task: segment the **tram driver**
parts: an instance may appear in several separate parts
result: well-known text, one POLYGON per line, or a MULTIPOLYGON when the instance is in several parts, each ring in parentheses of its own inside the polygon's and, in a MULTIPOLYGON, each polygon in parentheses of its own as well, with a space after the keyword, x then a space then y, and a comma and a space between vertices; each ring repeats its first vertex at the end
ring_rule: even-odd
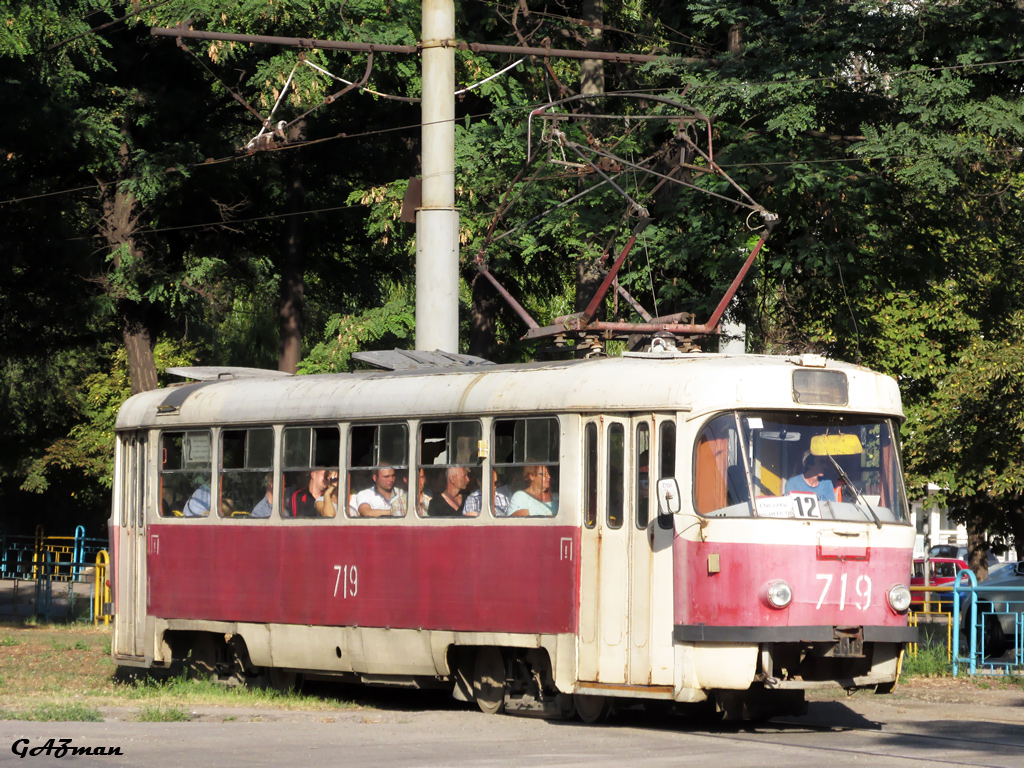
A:
POLYGON ((837 501, 834 486, 831 480, 825 478, 825 474, 830 468, 828 460, 823 456, 813 454, 808 451, 804 456, 802 464, 802 473, 786 480, 785 487, 785 492, 805 492, 814 493, 820 501, 837 501))
POLYGON ((384 517, 389 516, 404 517, 406 513, 406 495, 402 488, 396 487, 396 471, 393 467, 385 465, 374 471, 371 476, 373 483, 370 487, 356 494, 350 502, 349 511, 350 516, 375 517, 384 517))

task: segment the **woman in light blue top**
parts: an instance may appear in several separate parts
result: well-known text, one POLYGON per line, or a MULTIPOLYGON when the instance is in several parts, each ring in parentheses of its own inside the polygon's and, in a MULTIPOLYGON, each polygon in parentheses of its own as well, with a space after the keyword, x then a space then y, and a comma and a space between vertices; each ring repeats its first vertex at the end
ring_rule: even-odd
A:
POLYGON ((509 504, 510 517, 541 516, 554 516, 557 511, 558 503, 558 492, 551 493, 551 476, 548 467, 541 465, 529 465, 524 468, 524 476, 527 486, 525 490, 518 491, 513 494, 509 504))

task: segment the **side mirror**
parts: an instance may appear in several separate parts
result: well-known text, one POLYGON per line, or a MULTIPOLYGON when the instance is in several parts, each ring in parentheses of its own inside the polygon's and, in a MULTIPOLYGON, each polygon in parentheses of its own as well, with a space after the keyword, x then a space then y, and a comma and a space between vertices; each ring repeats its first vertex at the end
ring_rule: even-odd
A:
POLYGON ((657 485, 658 509, 659 516, 670 516, 678 513, 681 509, 681 503, 680 494, 677 482, 674 477, 666 477, 658 480, 657 485))

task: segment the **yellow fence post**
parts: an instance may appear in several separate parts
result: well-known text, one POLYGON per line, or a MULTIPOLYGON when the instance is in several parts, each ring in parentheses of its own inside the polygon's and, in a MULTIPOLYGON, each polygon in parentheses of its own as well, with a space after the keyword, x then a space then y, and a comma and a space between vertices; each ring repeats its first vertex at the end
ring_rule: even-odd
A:
MULTIPOLYGON (((918 627, 918 618, 916 612, 910 612, 908 616, 908 626, 913 627, 918 627)), ((918 651, 918 643, 909 643, 907 647, 910 655, 916 658, 918 651)))
POLYGON ((42 524, 37 524, 35 531, 35 535, 33 553, 33 558, 32 579, 38 579, 38 565, 40 561, 41 551, 43 546, 44 534, 44 529, 42 524))
POLYGON ((106 550, 100 550, 96 555, 94 601, 94 624, 98 624, 101 617, 105 625, 110 624, 110 616, 105 614, 103 609, 105 604, 111 602, 111 597, 107 574, 109 562, 109 556, 106 550))

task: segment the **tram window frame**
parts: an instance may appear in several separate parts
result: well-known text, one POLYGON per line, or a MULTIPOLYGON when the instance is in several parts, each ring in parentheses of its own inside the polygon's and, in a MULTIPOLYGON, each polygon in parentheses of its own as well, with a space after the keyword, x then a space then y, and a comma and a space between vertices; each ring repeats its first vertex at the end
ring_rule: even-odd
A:
POLYGON ((701 427, 694 441, 691 491, 694 512, 703 516, 769 519, 818 519, 860 524, 884 523, 909 524, 910 515, 903 487, 894 419, 883 414, 849 413, 818 410, 773 411, 735 410, 712 414, 701 427), (809 468, 806 463, 810 457, 832 457, 844 474, 844 484, 837 486, 829 475, 840 472, 821 461, 826 470, 818 475, 828 482, 812 506, 803 506, 793 494, 805 493, 799 484, 790 489, 788 484, 809 468), (833 448, 814 448, 815 442, 833 441, 833 448), (851 486, 850 496, 842 492, 848 482, 851 486))
POLYGON ((226 519, 269 519, 275 506, 280 507, 280 500, 273 496, 275 484, 274 469, 274 459, 276 451, 275 430, 269 426, 222 429, 219 436, 218 493, 220 497, 220 516, 226 519), (268 489, 271 493, 271 512, 254 518, 252 512, 265 500, 268 489), (246 495, 245 501, 239 505, 240 493, 246 495), (257 438, 255 446, 253 436, 257 438))
MULTIPOLYGON (((658 450, 659 454, 659 467, 658 480, 676 477, 676 458, 678 454, 678 431, 674 420, 664 420, 659 426, 658 450), (667 435, 671 431, 671 436, 667 435)), ((673 519, 671 514, 658 514, 659 525, 664 529, 669 529, 673 527, 673 519)))
MULTIPOLYGON (((482 472, 483 460, 480 449, 483 439, 482 423, 475 419, 423 421, 419 424, 416 456, 417 478, 421 469, 425 474, 425 489, 430 491, 431 501, 427 503, 425 510, 417 508, 417 514, 423 518, 478 517, 484 511, 483 493, 486 483, 482 472), (458 511, 451 508, 449 503, 440 499, 446 490, 448 471, 461 467, 468 472, 467 484, 462 493, 462 499, 458 511), (472 494, 478 494, 474 514, 469 514, 465 508, 472 494)), ((492 503, 485 506, 493 510, 493 491, 492 503)))
POLYGON ((341 491, 335 493, 333 506, 327 492, 337 481, 331 482, 331 478, 337 478, 341 464, 341 431, 336 424, 286 426, 282 431, 280 447, 280 469, 277 479, 282 489, 282 504, 280 510, 280 517, 287 520, 334 518, 337 513, 337 495, 341 491), (312 500, 308 490, 311 473, 324 471, 327 488, 323 496, 312 500), (301 438, 305 431, 306 439, 301 438), (289 482, 289 475, 293 476, 289 482))
POLYGON ((617 530, 623 527, 626 504, 626 485, 625 480, 627 469, 625 458, 626 454, 626 432, 624 424, 616 421, 609 424, 606 433, 606 525, 609 529, 617 530), (613 499, 617 492, 618 500, 613 499), (618 471, 614 471, 617 465, 618 471))
POLYGON ((650 424, 645 420, 636 425, 634 433, 634 464, 635 524, 638 530, 646 530, 650 521, 651 493, 651 463, 652 433, 650 424), (645 433, 646 447, 642 449, 643 442, 640 433, 645 433))
POLYGON ((160 489, 160 504, 159 513, 162 518, 181 518, 201 519, 209 516, 213 498, 213 433, 211 429, 177 429, 161 431, 160 436, 160 489), (168 440, 179 439, 175 450, 168 451, 168 440), (165 498, 169 486, 173 486, 172 502, 168 502, 165 498), (204 503, 205 507, 201 514, 193 513, 202 509, 204 503), (170 462, 178 465, 173 467, 167 466, 170 462), (201 491, 206 488, 205 498, 201 491))
POLYGON ((404 422, 387 422, 359 423, 348 426, 346 468, 344 484, 346 516, 353 519, 379 518, 390 519, 404 518, 408 514, 409 484, 409 425, 404 422), (377 487, 375 477, 380 470, 387 468, 394 469, 395 481, 392 492, 399 491, 400 495, 391 501, 389 510, 369 508, 366 514, 360 514, 356 501, 360 494, 369 492, 377 487))
POLYGON ((508 485, 510 492, 509 517, 556 517, 559 513, 561 424, 556 416, 538 416, 533 417, 495 418, 491 427, 491 464, 501 486, 508 485), (516 498, 519 493, 530 496, 526 490, 532 478, 539 474, 541 467, 546 468, 550 481, 549 489, 552 499, 548 502, 539 501, 535 504, 522 497, 516 498), (545 508, 550 511, 550 515, 540 512, 545 508), (527 506, 519 507, 524 502, 527 506))
POLYGON ((584 474, 583 478, 584 500, 584 524, 586 528, 592 529, 597 525, 599 488, 598 479, 598 468, 599 460, 597 423, 592 421, 586 423, 584 429, 584 474))

